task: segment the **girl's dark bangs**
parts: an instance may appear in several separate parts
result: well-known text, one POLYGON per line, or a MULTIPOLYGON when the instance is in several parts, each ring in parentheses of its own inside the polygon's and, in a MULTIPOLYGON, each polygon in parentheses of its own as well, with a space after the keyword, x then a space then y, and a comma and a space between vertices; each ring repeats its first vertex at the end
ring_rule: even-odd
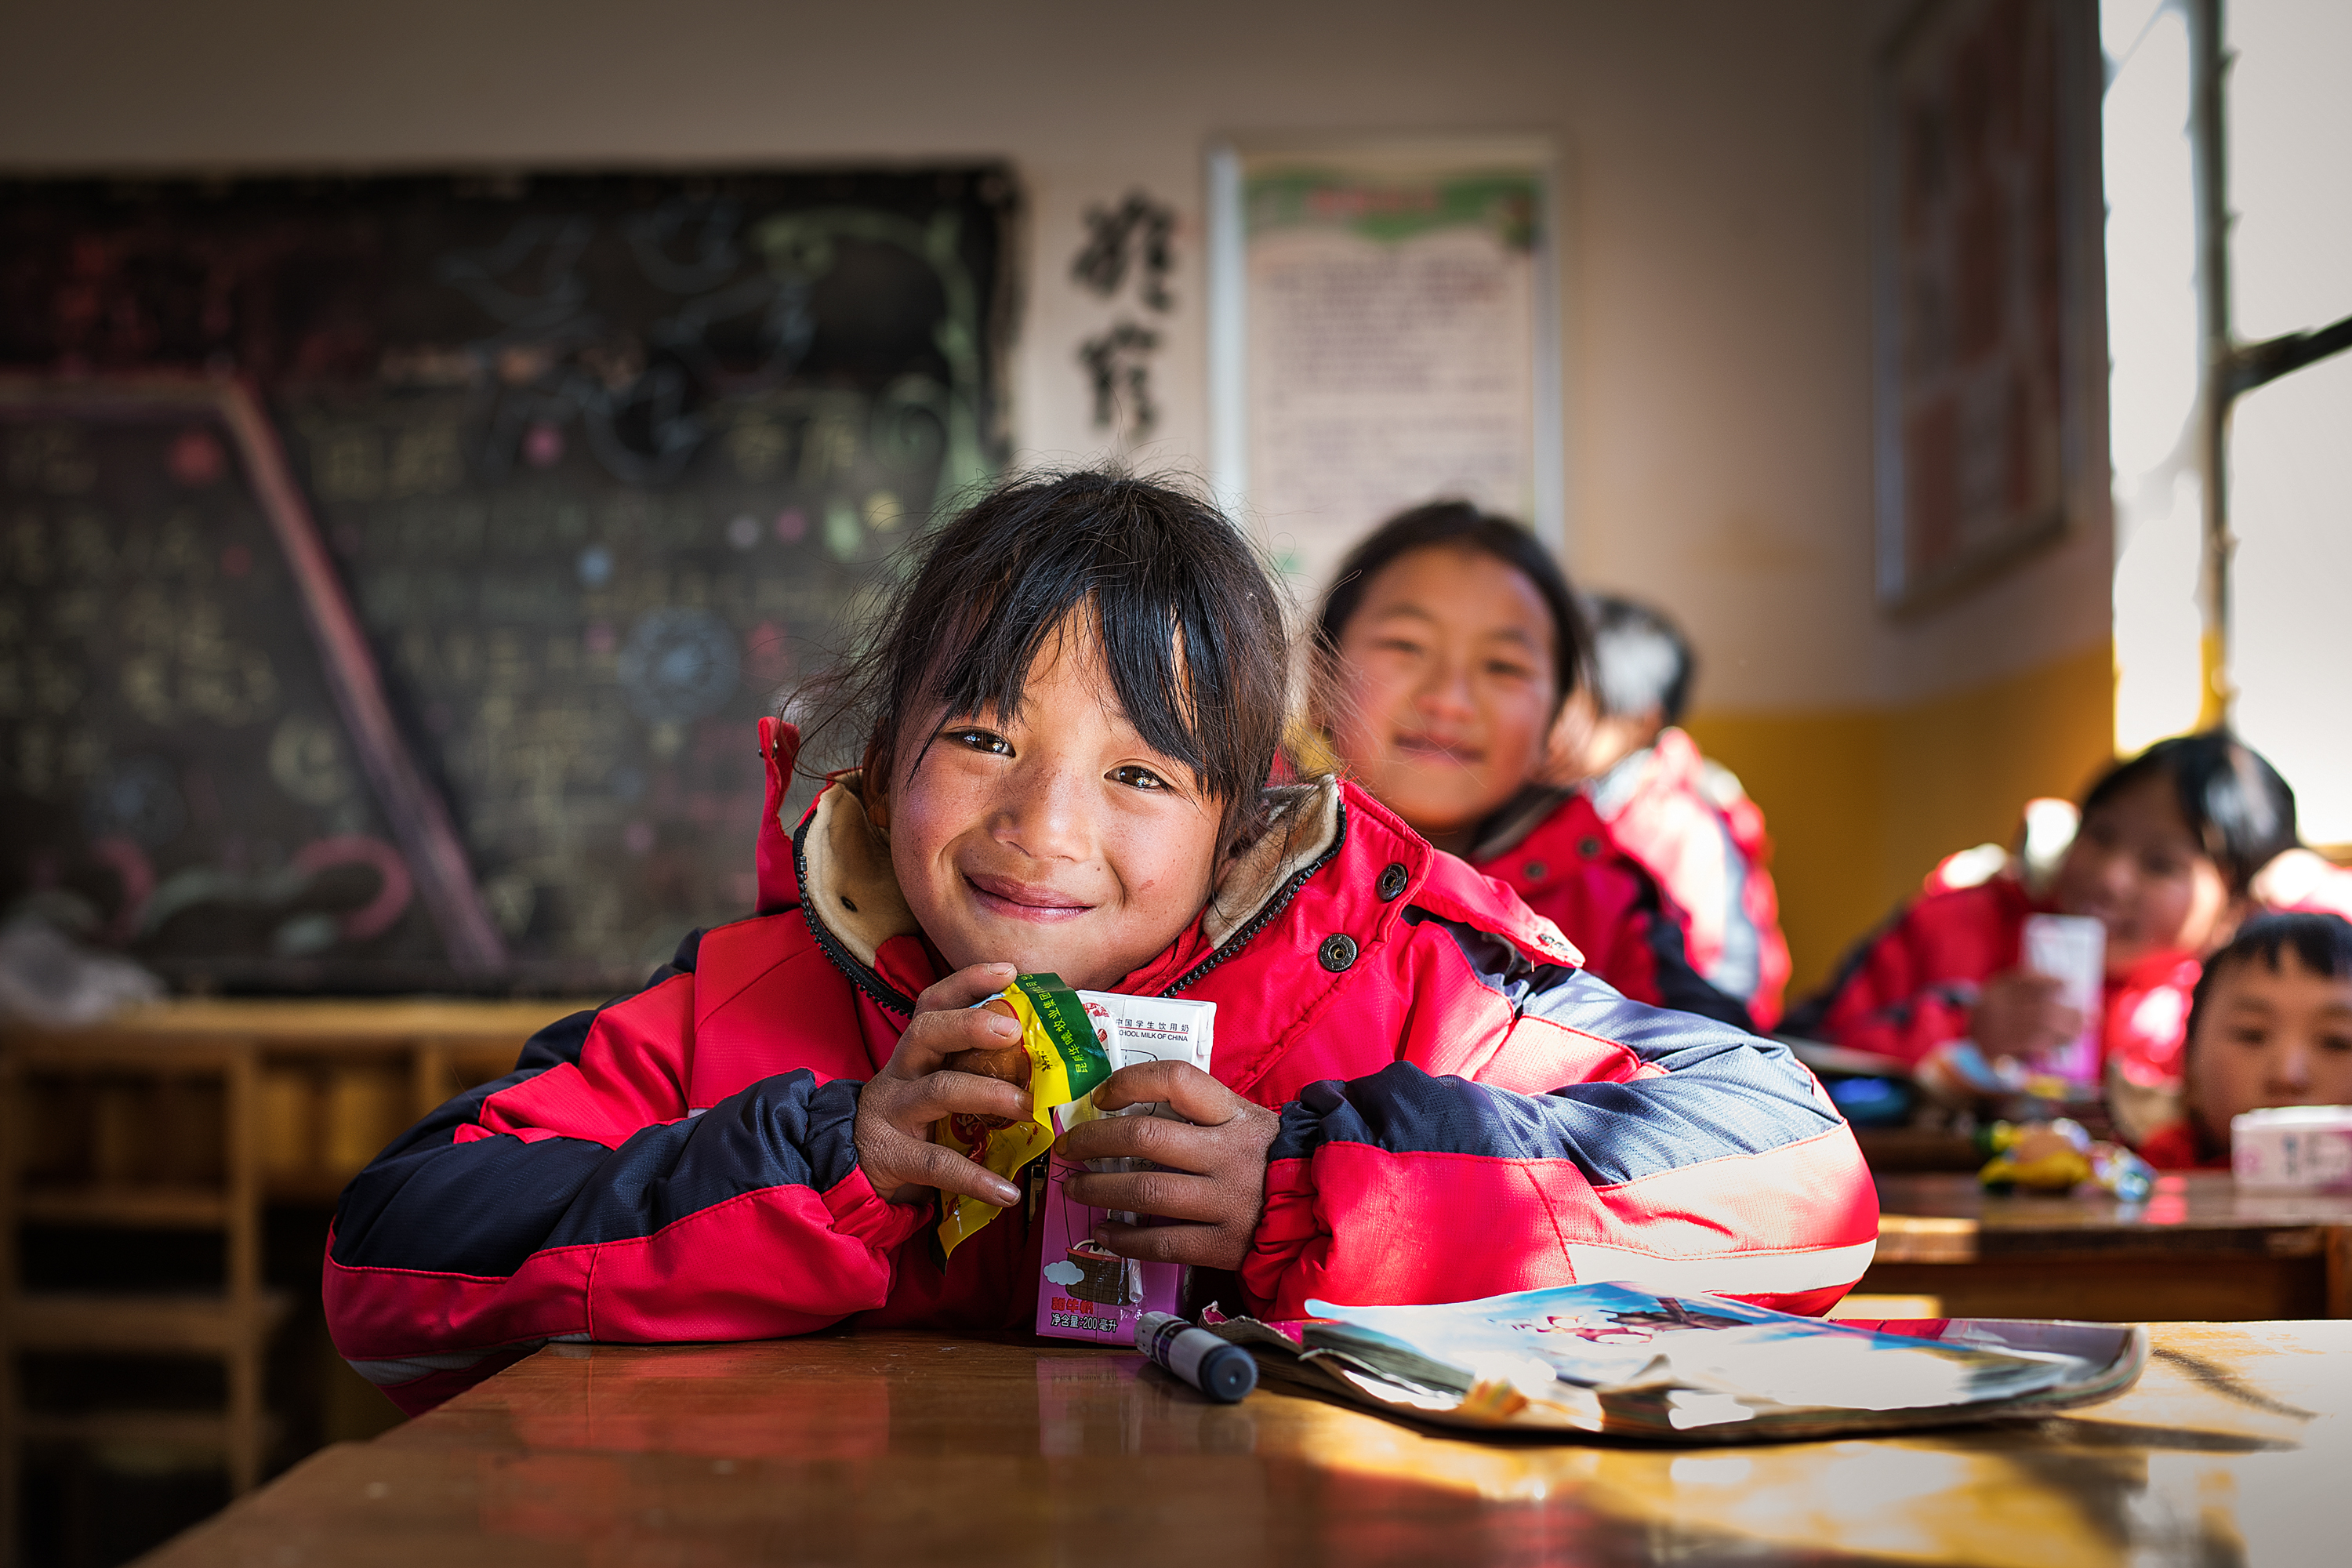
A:
POLYGON ((1212 795, 1230 799, 1244 784, 1239 760, 1231 754, 1231 736, 1204 733, 1201 714, 1223 710, 1231 685, 1221 640, 1207 632, 1201 606, 1130 579, 1109 585, 1093 600, 1097 634, 1113 689, 1128 718, 1147 745, 1192 770, 1201 786, 1212 795))
POLYGON ((934 621, 935 632, 907 663, 913 679, 904 711, 942 707, 951 713, 1011 714, 1023 704, 1028 673, 1053 639, 1068 632, 1095 640, 1115 696, 1145 744, 1192 770, 1203 790, 1228 798, 1243 786, 1246 763, 1199 722, 1199 714, 1220 711, 1234 685, 1223 640, 1211 633, 1206 608, 1172 571, 1102 570, 1099 563, 1045 550, 1008 564, 996 580, 961 598, 956 612, 934 621), (928 681, 915 672, 937 671, 928 681))

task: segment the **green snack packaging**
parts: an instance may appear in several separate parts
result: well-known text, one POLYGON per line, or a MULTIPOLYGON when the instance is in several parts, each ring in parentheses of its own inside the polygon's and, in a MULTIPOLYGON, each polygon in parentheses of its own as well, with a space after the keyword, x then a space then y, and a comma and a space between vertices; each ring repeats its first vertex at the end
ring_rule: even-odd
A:
MULTIPOLYGON (((1079 1099, 1111 1073, 1108 1057, 1084 1006, 1056 973, 1021 974, 1001 994, 1023 1026, 1022 1046, 1030 1058, 1031 1120, 995 1127, 984 1119, 960 1113, 945 1117, 936 1126, 937 1142, 1009 1180, 1053 1143, 1052 1110, 1079 1099)), ((990 1223, 1001 1211, 977 1197, 943 1194, 943 1213, 937 1228, 944 1253, 950 1256, 959 1245, 990 1223)))

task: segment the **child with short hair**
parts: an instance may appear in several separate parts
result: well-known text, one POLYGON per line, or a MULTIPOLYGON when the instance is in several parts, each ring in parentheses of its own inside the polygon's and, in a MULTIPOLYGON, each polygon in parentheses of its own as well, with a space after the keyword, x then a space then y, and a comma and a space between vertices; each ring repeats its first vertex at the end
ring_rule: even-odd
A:
POLYGON ((2285 913, 2251 920, 2229 944, 2206 961, 2195 991, 2188 1026, 2182 1116, 2145 1139, 2140 1152, 2158 1169, 2228 1168, 2231 1119, 2252 1110, 2285 1106, 2352 1104, 2352 922, 2335 913, 2285 913))
POLYGON ((1317 622, 1320 721, 1334 751, 1356 781, 1429 841, 1498 879, 1568 933, 1591 972, 1630 997, 1751 1027, 1746 1009, 1696 972, 1685 951, 1682 915, 1649 872, 1620 846, 1587 795, 1541 777, 1548 736, 1579 683, 1589 639, 1578 605, 1558 564, 1525 528, 1458 501, 1439 501, 1392 517, 1350 552, 1336 574, 1317 622))
POLYGON ((2060 982, 2020 966, 2024 920, 2036 911, 2094 917, 2105 928, 2105 979, 2100 1024, 2103 1066, 2126 1089, 2176 1090, 2187 1016, 2201 959, 2225 943, 2255 906, 2252 884, 2267 865, 2297 844, 2294 794, 2264 759, 2221 729, 2161 741, 2108 770, 2083 800, 2080 826, 2042 895, 2010 873, 1923 896, 1861 951, 1834 983, 1818 1027, 1833 1043, 1912 1062, 1928 1080, 1966 1083, 1954 1058, 1972 1044, 1986 1058, 2024 1058, 2074 1039, 2084 1021, 2059 999, 2060 982))
POLYGON ((1351 786, 1328 778, 1269 788, 1286 715, 1287 658, 1278 592, 1238 531, 1203 500, 1145 480, 1084 473, 1008 483, 926 539, 847 687, 863 726, 864 764, 832 778, 795 828, 779 816, 800 742, 792 725, 763 721, 769 802, 758 841, 759 913, 688 938, 646 989, 542 1030, 510 1075, 453 1100, 389 1147, 342 1194, 324 1269, 326 1314, 340 1351, 407 1410, 425 1408, 552 1339, 644 1342, 777 1337, 835 1325, 1026 1330, 1034 1320, 1038 1239, 1021 1186, 932 1141, 943 1116, 1025 1117, 1027 1091, 950 1058, 1017 1048, 1017 1025, 974 1006, 1022 972, 1055 972, 1070 985, 1218 1003, 1212 1070, 1168 1061, 1126 1067, 1093 1089, 1099 1109, 1165 1101, 1186 1120, 1108 1116, 1063 1135, 1066 1156, 1151 1163, 1072 1181, 1077 1202, 1164 1222, 1108 1226, 1093 1239, 1122 1256, 1239 1272, 1226 1305, 1293 1319, 1308 1300, 1427 1303, 1571 1281, 1629 1278, 1819 1312, 1850 1289, 1872 1252, 1876 1202, 1851 1134, 1819 1086, 1781 1046, 1627 1001, 1579 969, 1557 930, 1351 786), (939 1193, 971 1195, 1009 1211, 942 1258, 932 1231, 939 1193))
POLYGON ((1695 681, 1696 660, 1685 637, 1662 612, 1622 597, 1596 594, 1584 600, 1591 637, 1591 679, 1571 694, 1551 737, 1552 775, 1582 790, 1620 846, 1654 876, 1684 916, 1689 961, 1712 985, 1744 1003, 1758 1027, 1769 1029, 1780 1017, 1791 959, 1780 925, 1764 816, 1732 773, 1706 758, 1680 725, 1695 681))

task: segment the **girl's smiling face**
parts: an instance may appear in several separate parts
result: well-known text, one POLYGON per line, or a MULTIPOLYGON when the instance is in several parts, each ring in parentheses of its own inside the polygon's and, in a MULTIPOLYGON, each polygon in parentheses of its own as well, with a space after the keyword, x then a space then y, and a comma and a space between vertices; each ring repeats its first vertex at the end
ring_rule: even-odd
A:
POLYGON ((1339 709, 1329 722, 1335 748, 1365 788, 1440 847, 1463 853, 1480 821, 1505 804, 1533 775, 1558 702, 1552 617, 1543 597, 1521 572, 1481 550, 1440 545, 1411 551, 1379 571, 1339 636, 1339 709))
POLYGON ((1145 745, 1121 709, 1092 633, 1073 623, 1045 641, 1029 670, 1017 713, 940 714, 929 727, 901 735, 897 750, 900 774, 885 793, 869 786, 869 816, 887 831, 893 865, 908 907, 950 968, 1007 961, 1024 973, 1055 972, 1073 987, 1106 989, 1160 952, 1196 917, 1209 897, 1222 803, 1202 794, 1189 769, 1145 745))
POLYGON ((2098 918, 2106 928, 2106 968, 2118 975, 2152 952, 2179 952, 2202 956, 2229 939, 2243 903, 2230 889, 2219 867, 2192 836, 2170 778, 2158 773, 2126 788, 2086 816, 2060 866, 2052 893, 2062 911, 2098 918))

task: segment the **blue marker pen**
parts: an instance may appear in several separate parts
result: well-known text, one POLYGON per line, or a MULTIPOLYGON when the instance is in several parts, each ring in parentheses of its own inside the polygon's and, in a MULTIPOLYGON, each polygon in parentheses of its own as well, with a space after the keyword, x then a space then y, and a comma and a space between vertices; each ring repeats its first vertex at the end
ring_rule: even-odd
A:
POLYGON ((1154 1362, 1218 1402, 1239 1402, 1255 1387, 1258 1369, 1252 1354, 1245 1349, 1193 1326, 1173 1314, 1148 1310, 1139 1315, 1134 1327, 1134 1346, 1154 1362))

